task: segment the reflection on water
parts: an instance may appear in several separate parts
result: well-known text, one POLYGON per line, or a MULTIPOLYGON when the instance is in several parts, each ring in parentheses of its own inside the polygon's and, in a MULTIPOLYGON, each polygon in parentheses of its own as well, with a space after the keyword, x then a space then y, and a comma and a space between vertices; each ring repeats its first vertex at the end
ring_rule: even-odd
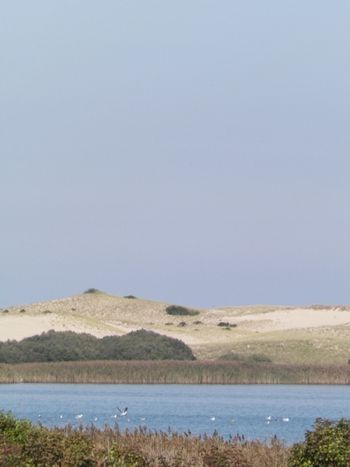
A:
POLYGON ((182 432, 190 430, 192 434, 212 434, 215 430, 226 438, 240 433, 249 438, 265 439, 275 435, 289 443, 303 439, 304 431, 309 428, 317 417, 336 419, 343 417, 350 418, 350 389, 346 386, 235 385, 108 385, 30 384, 18 384, 16 385, 0 385, 0 405, 2 410, 13 412, 16 416, 38 422, 48 426, 62 426, 68 423, 73 425, 92 424, 99 426, 118 424, 121 429, 145 426, 152 430, 171 430, 182 432), (128 413, 122 417, 118 407, 122 410, 128 407, 128 413))

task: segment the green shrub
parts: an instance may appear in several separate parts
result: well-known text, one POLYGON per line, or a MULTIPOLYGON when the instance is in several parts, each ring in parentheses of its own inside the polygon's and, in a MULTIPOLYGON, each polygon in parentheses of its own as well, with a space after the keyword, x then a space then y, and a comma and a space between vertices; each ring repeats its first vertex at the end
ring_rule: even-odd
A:
POLYGON ((123 297, 126 299, 137 299, 137 297, 133 295, 127 295, 123 297))
POLYGON ((101 339, 86 333, 79 334, 71 331, 57 332, 52 330, 45 333, 26 338, 18 342, 14 341, 0 342, 0 363, 50 362, 59 361, 113 360, 167 360, 171 359, 188 360, 193 360, 194 356, 190 348, 180 340, 161 335, 150 331, 143 330, 132 332, 123 336, 107 336, 101 339))
POLYGON ((178 327, 184 327, 188 324, 184 321, 182 321, 178 323, 178 327))
POLYGON ((296 444, 292 447, 289 465, 292 467, 349 467, 350 463, 350 420, 344 419, 334 422, 322 419, 317 419, 312 430, 305 433, 305 442, 296 444))
POLYGON ((185 307, 176 305, 171 305, 166 307, 166 313, 170 315, 181 316, 194 316, 199 314, 198 310, 189 309, 185 307))
POLYGON ((235 324, 227 322, 220 322, 216 325, 220 327, 230 328, 237 327, 237 324, 235 324))
POLYGON ((101 293, 101 291, 95 288, 90 288, 86 290, 85 289, 84 294, 90 294, 101 293))

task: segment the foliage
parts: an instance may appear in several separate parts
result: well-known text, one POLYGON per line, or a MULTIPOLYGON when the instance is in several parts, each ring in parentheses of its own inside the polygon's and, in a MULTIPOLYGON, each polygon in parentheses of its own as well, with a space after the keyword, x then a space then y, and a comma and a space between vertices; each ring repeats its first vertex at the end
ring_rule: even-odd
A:
POLYGON ((219 322, 217 325, 217 326, 222 327, 229 327, 227 328, 237 327, 237 324, 233 323, 225 322, 219 322))
POLYGON ((137 299, 137 297, 133 295, 127 295, 123 297, 126 299, 137 299))
POLYGON ((168 359, 189 360, 194 359, 191 349, 179 340, 157 334, 153 332, 143 330, 132 332, 123 336, 108 336, 100 339, 88 334, 80 334, 70 331, 58 332, 52 330, 45 333, 27 338, 20 341, 9 341, 0 343, 0 363, 9 363, 67 361, 92 360, 164 360, 168 359))
POLYGON ((188 324, 184 321, 180 321, 182 322, 179 322, 177 326, 180 327, 184 327, 188 324))
POLYGON ((194 316, 199 314, 199 311, 197 310, 190 309, 182 306, 174 305, 170 305, 166 307, 166 313, 170 315, 183 316, 194 316))
POLYGON ((104 337, 101 341, 103 346, 102 359, 141 360, 165 360, 169 359, 182 360, 195 360, 191 349, 180 340, 172 338, 149 331, 139 330, 120 337, 110 336, 104 337))
POLYGON ((85 289, 84 294, 91 294, 100 293, 102 292, 98 289, 94 288, 90 288, 86 290, 85 289))
POLYGON ((62 428, 46 428, 40 425, 36 425, 24 420, 17 420, 10 414, 0 413, 0 465, 10 467, 59 466, 63 467, 74 466, 87 467, 91 466, 138 467, 186 467, 191 466, 216 467, 220 466, 253 467, 287 467, 288 449, 282 443, 275 439, 265 443, 258 441, 246 441, 238 436, 228 441, 216 435, 201 437, 192 436, 188 433, 180 434, 173 432, 152 432, 144 428, 122 432, 116 426, 114 429, 107 427, 101 430, 93 426, 73 428, 69 426, 62 428))
POLYGON ((334 422, 322 419, 317 419, 312 430, 305 433, 305 441, 294 445, 291 452, 291 457, 289 463, 291 467, 348 467, 350 464, 350 420, 342 419, 338 421, 334 422))

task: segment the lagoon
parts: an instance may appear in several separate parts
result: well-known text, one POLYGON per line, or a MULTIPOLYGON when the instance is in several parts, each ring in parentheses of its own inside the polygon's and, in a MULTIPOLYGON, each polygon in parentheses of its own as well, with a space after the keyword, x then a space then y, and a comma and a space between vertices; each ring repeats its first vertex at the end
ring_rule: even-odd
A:
POLYGON ((11 411, 16 417, 28 419, 35 423, 41 423, 46 426, 63 426, 69 423, 76 426, 94 424, 102 428, 105 424, 112 426, 117 422, 121 430, 144 426, 152 430, 185 432, 189 431, 195 435, 213 434, 214 431, 226 438, 238 434, 250 439, 265 440, 275 435, 289 444, 303 439, 305 431, 310 428, 317 417, 333 419, 350 418, 350 390, 349 386, 295 385, 174 385, 50 384, 1 384, 0 389, 0 410, 11 411), (120 417, 117 407, 123 409, 128 406, 128 414, 124 417, 120 417))

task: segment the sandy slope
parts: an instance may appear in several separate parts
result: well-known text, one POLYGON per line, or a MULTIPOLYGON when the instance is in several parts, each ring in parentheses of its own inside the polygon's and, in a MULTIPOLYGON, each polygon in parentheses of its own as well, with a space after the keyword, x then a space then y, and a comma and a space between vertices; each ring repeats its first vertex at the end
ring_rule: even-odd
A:
POLYGON ((310 361, 326 359, 342 362, 350 352, 350 307, 330 306, 298 307, 260 306, 201 309, 198 316, 169 316, 165 311, 167 304, 148 300, 123 298, 102 293, 78 295, 61 299, 8 308, 8 312, 0 311, 0 341, 11 339, 20 339, 47 331, 51 329, 90 333, 99 337, 114 334, 121 335, 136 329, 144 328, 181 339, 193 348, 199 357, 210 358, 229 352, 249 353, 256 352, 272 356, 278 360, 279 355, 288 360, 291 354, 296 361, 310 361), (229 329, 217 325, 222 321, 238 325, 229 329), (184 327, 178 326, 181 321, 187 322, 184 327), (277 346, 281 349, 276 353, 277 346))

